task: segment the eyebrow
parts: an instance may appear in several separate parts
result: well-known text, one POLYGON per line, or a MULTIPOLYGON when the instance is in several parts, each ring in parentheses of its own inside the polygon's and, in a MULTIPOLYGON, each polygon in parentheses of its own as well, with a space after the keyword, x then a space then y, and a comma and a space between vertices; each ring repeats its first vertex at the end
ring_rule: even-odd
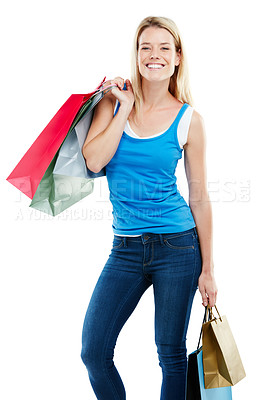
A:
MULTIPOLYGON (((152 44, 149 42, 144 42, 140 44, 140 46, 143 45, 152 44)), ((169 42, 163 42, 159 44, 161 44, 162 45, 167 44, 171 45, 170 44, 169 42)))

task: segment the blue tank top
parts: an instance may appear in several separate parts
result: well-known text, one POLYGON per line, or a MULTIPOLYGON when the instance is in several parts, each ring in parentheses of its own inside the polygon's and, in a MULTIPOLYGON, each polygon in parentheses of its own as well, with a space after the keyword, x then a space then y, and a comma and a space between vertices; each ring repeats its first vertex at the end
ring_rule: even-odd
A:
MULTIPOLYGON (((131 137, 124 131, 115 154, 106 166, 106 173, 112 206, 113 222, 112 226, 114 234, 137 235, 145 232, 156 233, 172 233, 185 231, 196 226, 190 208, 177 188, 175 172, 178 160, 182 158, 182 150, 179 145, 177 135, 177 128, 180 120, 188 105, 184 103, 171 126, 163 133, 156 137, 144 140, 131 137)), ((114 115, 118 112, 119 104, 114 115)))

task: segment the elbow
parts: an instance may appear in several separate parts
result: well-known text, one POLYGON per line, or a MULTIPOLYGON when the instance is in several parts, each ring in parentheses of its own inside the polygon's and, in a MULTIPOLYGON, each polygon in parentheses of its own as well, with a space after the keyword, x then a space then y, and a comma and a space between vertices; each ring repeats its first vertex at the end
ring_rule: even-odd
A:
POLYGON ((97 166, 88 166, 88 165, 87 163, 87 168, 94 173, 99 173, 100 172, 102 168, 100 168, 97 166))
POLYGON ((91 172, 96 173, 100 172, 101 168, 99 166, 92 162, 91 158, 87 156, 86 158, 83 148, 82 150, 82 154, 84 158, 86 165, 86 166, 91 172))
POLYGON ((198 187, 200 188, 195 188, 194 186, 194 189, 189 191, 189 204, 196 207, 210 202, 210 199, 208 191, 204 188, 198 187))
POLYGON ((206 196, 197 196, 189 199, 188 203, 190 208, 195 211, 199 209, 202 209, 210 206, 211 205, 211 201, 209 195, 204 195, 206 196))
POLYGON ((100 172, 101 168, 99 168, 99 166, 90 162, 88 161, 90 160, 86 160, 86 165, 89 170, 94 173, 96 173, 100 172))

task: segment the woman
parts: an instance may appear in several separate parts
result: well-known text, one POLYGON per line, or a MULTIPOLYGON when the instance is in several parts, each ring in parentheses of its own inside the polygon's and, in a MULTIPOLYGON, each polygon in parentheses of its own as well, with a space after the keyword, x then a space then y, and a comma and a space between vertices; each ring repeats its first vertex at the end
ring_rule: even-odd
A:
POLYGON ((99 400, 121 400, 126 398, 124 385, 113 361, 114 349, 119 333, 145 291, 153 284, 155 308, 155 340, 163 376, 161 391, 161 400, 185 400, 186 373, 187 363, 186 336, 193 299, 198 286, 202 297, 203 305, 215 306, 217 291, 213 270, 212 237, 212 212, 207 190, 205 156, 205 133, 202 116, 192 108, 188 82, 188 75, 184 48, 175 22, 167 18, 149 17, 143 20, 137 29, 134 41, 132 65, 132 83, 127 79, 125 88, 123 79, 119 77, 107 82, 116 85, 97 106, 83 149, 83 154, 90 170, 98 172, 105 167, 113 210, 113 226, 114 236, 112 250, 95 286, 84 321, 81 357, 87 369, 92 387, 99 400), (189 207, 177 189, 175 171, 177 163, 184 149, 185 169, 189 187, 189 207))

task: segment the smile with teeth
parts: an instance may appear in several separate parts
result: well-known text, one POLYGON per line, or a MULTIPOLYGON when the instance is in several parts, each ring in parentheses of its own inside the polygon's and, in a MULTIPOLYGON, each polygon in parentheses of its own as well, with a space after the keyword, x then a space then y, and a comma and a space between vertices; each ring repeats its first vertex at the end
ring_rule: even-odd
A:
POLYGON ((163 64, 155 63, 150 63, 145 66, 149 69, 161 69, 165 66, 163 64))

